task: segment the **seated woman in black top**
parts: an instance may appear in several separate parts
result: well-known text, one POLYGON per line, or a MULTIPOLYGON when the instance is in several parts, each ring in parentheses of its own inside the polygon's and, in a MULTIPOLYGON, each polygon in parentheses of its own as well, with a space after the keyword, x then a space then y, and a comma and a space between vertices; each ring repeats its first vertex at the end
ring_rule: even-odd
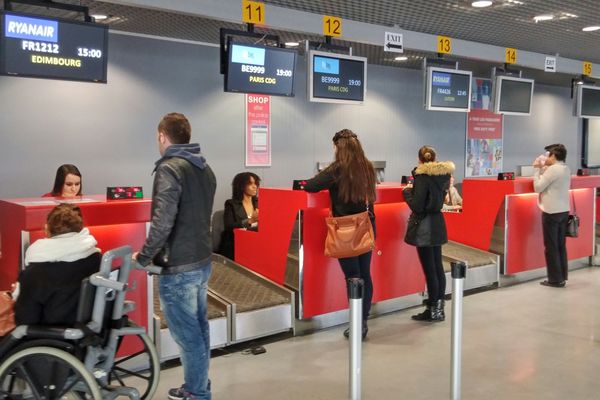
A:
POLYGON ((251 172, 242 172, 235 176, 232 183, 232 199, 225 201, 224 217, 224 230, 222 234, 219 249, 219 253, 231 259, 234 259, 234 236, 233 229, 239 228, 252 229, 257 229, 258 225, 258 189, 260 185, 260 178, 255 174, 251 172))
POLYGON ((51 211, 47 217, 46 232, 48 238, 37 240, 27 249, 25 259, 26 268, 19 276, 19 292, 15 305, 15 320, 17 325, 50 325, 69 326, 74 325, 82 280, 99 270, 101 259, 100 251, 96 246, 96 240, 83 225, 81 210, 76 206, 68 204, 60 204, 51 211))

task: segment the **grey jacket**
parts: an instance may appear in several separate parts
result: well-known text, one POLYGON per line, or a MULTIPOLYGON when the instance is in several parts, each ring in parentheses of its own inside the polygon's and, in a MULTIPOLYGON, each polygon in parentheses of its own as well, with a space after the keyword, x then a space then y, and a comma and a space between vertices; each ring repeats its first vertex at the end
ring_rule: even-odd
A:
POLYGON ((156 164, 153 192, 151 226, 145 243, 137 258, 139 264, 148 265, 152 260, 155 265, 163 266, 163 274, 186 272, 200 267, 210 262, 212 250, 210 223, 216 186, 216 177, 201 155, 198 144, 187 144, 185 145, 173 145, 168 148, 163 157, 156 164))

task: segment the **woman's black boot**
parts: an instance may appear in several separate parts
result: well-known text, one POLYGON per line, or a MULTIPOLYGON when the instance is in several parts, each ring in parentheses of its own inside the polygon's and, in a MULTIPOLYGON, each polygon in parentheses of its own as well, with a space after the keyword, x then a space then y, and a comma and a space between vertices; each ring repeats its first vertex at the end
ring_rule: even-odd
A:
MULTIPOLYGON (((366 321, 363 321, 362 326, 362 338, 363 340, 366 338, 368 331, 368 327, 366 321)), ((343 334, 345 338, 349 338, 350 328, 347 328, 343 333, 343 334)))
POLYGON ((422 312, 418 314, 414 315, 411 316, 412 319, 418 321, 431 321, 431 316, 432 304, 429 300, 426 303, 426 309, 422 312))
POLYGON ((444 304, 444 300, 440 298, 440 300, 435 301, 431 307, 430 305, 430 313, 431 313, 430 317, 430 321, 435 322, 440 322, 445 320, 444 304))

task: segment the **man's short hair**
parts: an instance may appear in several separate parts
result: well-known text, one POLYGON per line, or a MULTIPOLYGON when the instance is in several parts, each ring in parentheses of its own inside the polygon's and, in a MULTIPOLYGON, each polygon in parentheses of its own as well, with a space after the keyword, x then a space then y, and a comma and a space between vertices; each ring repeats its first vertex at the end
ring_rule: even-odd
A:
POLYGON ((547 147, 549 147, 548 151, 550 155, 554 155, 557 161, 563 161, 563 163, 566 159, 567 153, 566 147, 562 144, 555 144, 553 145, 547 147))
POLYGON ((158 131, 166 135, 171 144, 186 144, 190 142, 191 138, 191 126, 187 118, 182 113, 169 113, 162 118, 158 126, 158 131))

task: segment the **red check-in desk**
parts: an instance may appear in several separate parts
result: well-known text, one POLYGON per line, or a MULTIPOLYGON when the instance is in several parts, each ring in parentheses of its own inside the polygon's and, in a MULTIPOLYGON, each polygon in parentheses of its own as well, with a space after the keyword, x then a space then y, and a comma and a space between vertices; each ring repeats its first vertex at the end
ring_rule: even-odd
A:
MULTIPOLYGON (((301 243, 299 255, 300 271, 298 312, 301 319, 308 318, 346 309, 348 305, 344 277, 337 260, 324 257, 324 243, 326 235, 325 218, 329 212, 329 194, 325 191, 313 194, 285 189, 260 188, 260 227, 258 232, 235 230, 235 257, 236 261, 280 284, 284 284, 290 239, 298 212, 302 211, 300 231, 301 243)), ((404 243, 406 224, 410 211, 403 199, 402 189, 398 183, 377 186, 377 201, 374 207, 376 218, 376 248, 373 254, 371 266, 374 288, 373 303, 422 292, 425 284, 415 248, 404 243)))
MULTIPOLYGON (((502 181, 487 178, 475 179, 465 179, 462 186, 463 196, 463 213, 445 213, 448 230, 449 239, 484 250, 499 251, 492 246, 493 233, 503 232, 503 274, 510 275, 545 267, 543 239, 541 223, 541 212, 537 206, 538 196, 533 189, 533 178, 525 177, 509 181, 502 181)), ((581 224, 578 238, 567 238, 567 250, 569 261, 590 256, 594 254, 596 189, 600 184, 600 176, 572 176, 571 185, 571 192, 581 224)))
MULTIPOLYGON (((7 290, 16 279, 22 266, 23 252, 28 245, 38 239, 44 237, 44 227, 47 215, 61 200, 52 198, 0 199, 0 290, 7 290)), ((107 201, 104 195, 84 196, 72 202, 81 208, 84 222, 98 242, 98 246, 103 252, 124 245, 131 245, 135 251, 140 249, 146 237, 146 224, 149 220, 151 200, 127 200, 107 201)), ((148 326, 147 275, 140 271, 132 271, 130 285, 135 280, 135 289, 128 293, 127 298, 136 302, 136 310, 129 314, 133 320, 144 326, 148 326)))

